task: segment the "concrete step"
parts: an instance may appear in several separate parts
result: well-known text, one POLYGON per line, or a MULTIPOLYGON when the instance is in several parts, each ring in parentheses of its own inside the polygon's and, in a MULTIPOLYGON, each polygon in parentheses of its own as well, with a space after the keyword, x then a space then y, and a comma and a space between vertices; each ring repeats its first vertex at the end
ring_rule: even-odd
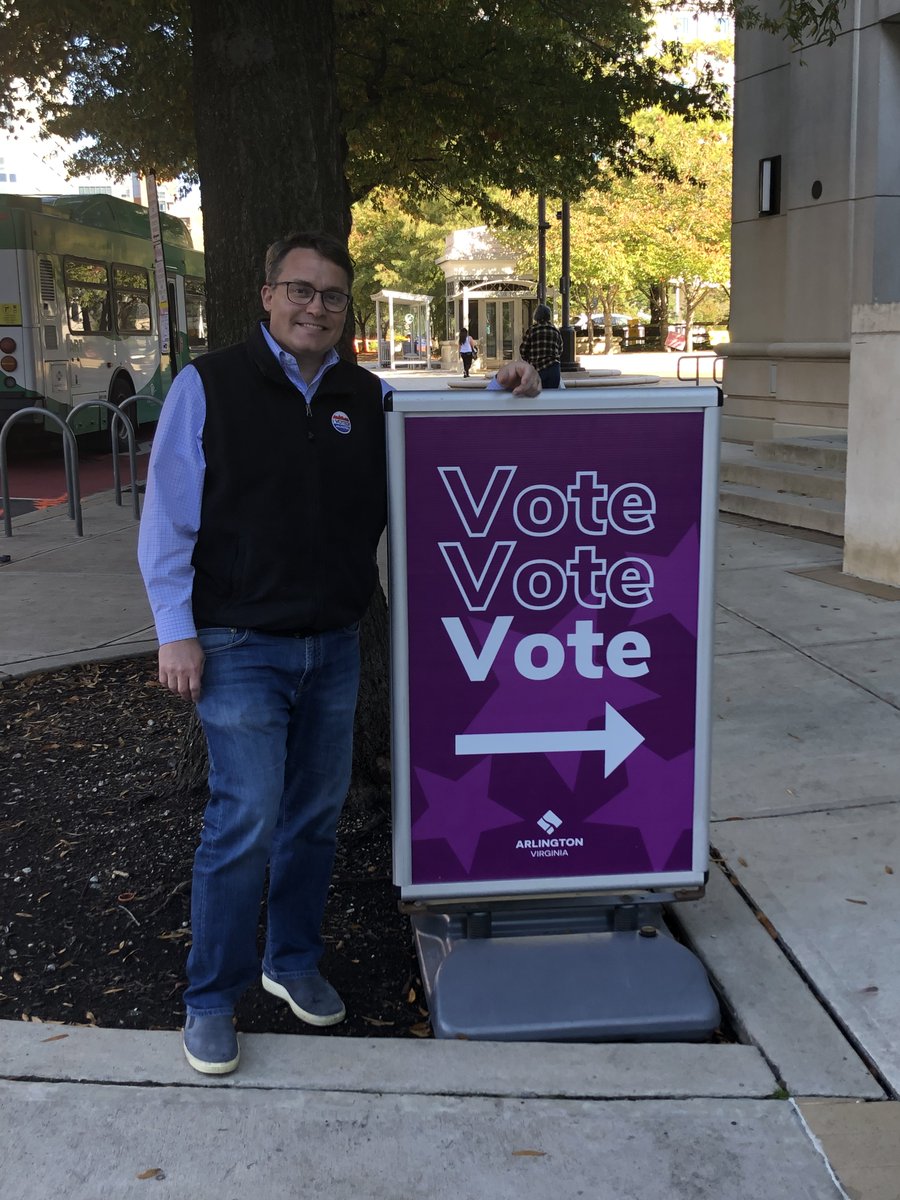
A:
POLYGON ((842 536, 844 527, 844 504, 839 501, 784 493, 736 483, 728 483, 720 489, 719 505, 720 511, 756 518, 792 527, 811 529, 842 536))
POLYGON ((833 470, 846 471, 847 439, 845 435, 782 439, 755 442, 753 448, 756 456, 767 461, 789 463, 833 470))
POLYGON ((731 483, 758 487, 764 491, 799 495, 843 502, 845 497, 845 472, 814 465, 810 466, 784 461, 771 461, 761 460, 755 448, 750 445, 722 442, 720 476, 722 484, 731 483))

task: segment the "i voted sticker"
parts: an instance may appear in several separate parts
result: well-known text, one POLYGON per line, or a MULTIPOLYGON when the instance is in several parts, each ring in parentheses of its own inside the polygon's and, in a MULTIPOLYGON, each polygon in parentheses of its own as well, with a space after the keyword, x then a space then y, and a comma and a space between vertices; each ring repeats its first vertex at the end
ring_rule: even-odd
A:
POLYGON ((351 422, 349 416, 341 410, 334 412, 331 418, 331 422, 334 429, 341 434, 348 434, 351 430, 351 422))

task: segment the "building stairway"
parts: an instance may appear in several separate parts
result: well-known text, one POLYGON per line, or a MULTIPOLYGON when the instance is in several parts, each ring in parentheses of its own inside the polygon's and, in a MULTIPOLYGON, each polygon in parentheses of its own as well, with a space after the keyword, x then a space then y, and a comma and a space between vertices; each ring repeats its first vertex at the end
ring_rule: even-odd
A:
POLYGON ((844 505, 847 446, 846 435, 796 438, 759 442, 751 444, 723 441, 721 447, 720 486, 720 511, 842 536, 844 525, 844 505))

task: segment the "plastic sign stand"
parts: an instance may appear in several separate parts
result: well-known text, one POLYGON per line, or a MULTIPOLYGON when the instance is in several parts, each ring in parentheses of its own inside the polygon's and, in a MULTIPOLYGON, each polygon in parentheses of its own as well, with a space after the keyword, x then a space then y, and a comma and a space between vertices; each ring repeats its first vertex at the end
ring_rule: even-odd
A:
POLYGON ((658 906, 679 894, 701 894, 708 863, 710 719, 715 524, 717 513, 720 390, 713 388, 605 388, 547 392, 530 401, 503 392, 394 394, 388 412, 395 884, 410 907, 436 1035, 499 1038, 703 1037, 716 1026, 719 1010, 700 962, 665 933, 658 906), (635 1007, 635 983, 646 1003, 635 1007))

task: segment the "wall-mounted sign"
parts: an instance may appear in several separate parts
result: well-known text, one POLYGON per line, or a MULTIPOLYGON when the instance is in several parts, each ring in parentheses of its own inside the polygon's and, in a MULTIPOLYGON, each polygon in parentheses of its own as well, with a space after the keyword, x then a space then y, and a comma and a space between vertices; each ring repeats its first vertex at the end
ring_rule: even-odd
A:
POLYGON ((709 716, 714 528, 717 491, 719 393, 715 388, 589 390, 526 402, 495 392, 472 397, 396 394, 388 420, 391 484, 391 563, 396 881, 409 898, 564 892, 701 883, 707 863, 709 716))

